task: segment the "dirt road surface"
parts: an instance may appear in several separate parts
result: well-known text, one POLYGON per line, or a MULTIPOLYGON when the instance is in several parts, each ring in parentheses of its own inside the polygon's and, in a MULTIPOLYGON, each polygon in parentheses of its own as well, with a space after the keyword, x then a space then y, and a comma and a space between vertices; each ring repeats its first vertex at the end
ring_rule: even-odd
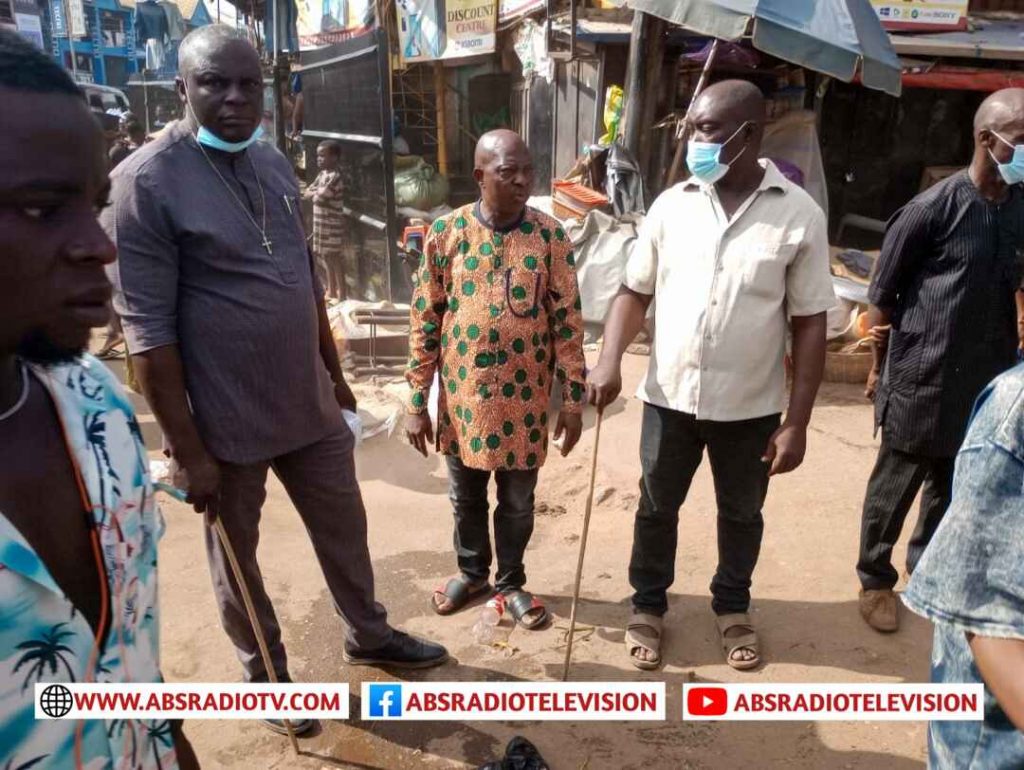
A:
MULTIPOLYGON (((664 680, 668 686, 668 720, 663 723, 391 723, 330 722, 301 743, 305 755, 292 757, 287 741, 253 722, 192 721, 186 727, 205 768, 385 769, 471 768, 500 757, 509 738, 520 733, 536 743, 553 770, 643 770, 690 768, 920 768, 926 756, 926 725, 912 722, 681 723, 681 682, 926 682, 931 626, 905 613, 901 632, 885 637, 868 628, 857 615, 855 565, 862 497, 877 447, 871 436, 871 412, 856 386, 825 385, 813 417, 806 462, 796 473, 773 480, 765 510, 766 533, 754 584, 753 618, 760 632, 766 665, 756 673, 738 673, 725 666, 717 641, 707 590, 716 562, 714 493, 707 463, 701 466, 681 515, 679 548, 661 672, 639 672, 629 665, 622 640, 630 593, 626 574, 637 494, 640 403, 630 396, 609 409, 602 432, 597 495, 585 567, 579 621, 595 630, 575 643, 573 679, 593 681, 664 680)), ((436 681, 558 681, 564 654, 559 627, 567 624, 593 439, 593 414, 579 446, 568 459, 552 455, 540 478, 536 527, 526 559, 529 585, 554 611, 556 627, 539 632, 513 631, 506 641, 511 649, 484 648, 469 633, 479 611, 472 608, 448 619, 435 616, 427 607, 432 588, 455 570, 445 475, 441 458, 422 459, 396 434, 369 439, 356 453, 366 507, 379 596, 395 625, 444 642, 455 659, 442 668, 410 677, 436 681)), ((341 659, 343 627, 333 608, 305 531, 279 483, 272 481, 262 519, 261 566, 281 622, 295 680, 348 682, 352 686, 351 711, 358 715, 360 683, 396 679, 381 670, 347 667, 341 659)), ((202 544, 201 520, 185 506, 169 500, 162 506, 169 526, 161 545, 162 667, 167 680, 194 682, 238 681, 241 671, 218 621, 202 544)), ((648 362, 644 357, 626 355, 624 392, 631 395, 648 362)), ((136 400, 150 448, 160 447, 157 426, 140 398, 136 400)), ((901 569, 906 548, 900 543, 896 563, 901 569)))

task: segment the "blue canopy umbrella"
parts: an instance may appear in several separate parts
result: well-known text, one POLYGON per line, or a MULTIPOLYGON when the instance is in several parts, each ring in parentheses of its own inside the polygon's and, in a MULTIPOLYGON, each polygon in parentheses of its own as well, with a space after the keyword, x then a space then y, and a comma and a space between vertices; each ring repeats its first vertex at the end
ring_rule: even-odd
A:
POLYGON ((899 60, 869 0, 627 0, 630 6, 701 34, 727 41, 737 41, 750 33, 754 48, 770 55, 848 82, 853 80, 859 69, 861 82, 866 86, 898 96, 901 91, 901 69, 899 60))

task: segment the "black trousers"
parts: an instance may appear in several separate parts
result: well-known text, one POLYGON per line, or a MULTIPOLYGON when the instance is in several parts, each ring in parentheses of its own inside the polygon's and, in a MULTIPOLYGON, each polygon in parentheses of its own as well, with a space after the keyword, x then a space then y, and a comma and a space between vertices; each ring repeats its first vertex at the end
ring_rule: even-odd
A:
POLYGON ((906 566, 908 573, 912 573, 938 526, 951 500, 955 457, 929 457, 901 451, 890 446, 883 431, 882 442, 873 472, 869 480, 863 509, 860 545, 857 572, 863 588, 869 590, 891 589, 897 584, 898 574, 891 562, 892 549, 898 540, 905 520, 918 492, 922 493, 918 520, 908 545, 906 566))
MULTIPOLYGON (((497 560, 496 589, 502 592, 521 589, 526 581, 523 557, 534 528, 534 494, 539 474, 536 470, 500 470, 494 472, 497 490, 497 504, 494 514, 494 537, 497 560)), ((492 472, 466 467, 458 457, 448 456, 447 461, 449 476, 449 496, 453 506, 455 523, 454 545, 460 572, 475 581, 485 580, 489 577, 492 559, 489 525, 488 485, 492 472)))
POLYGON ((762 508, 768 489, 768 467, 761 459, 773 432, 780 426, 780 415, 733 422, 699 421, 693 415, 645 403, 642 421, 640 503, 635 519, 633 548, 629 570, 630 583, 634 590, 633 605, 637 610, 660 616, 668 610, 667 591, 674 581, 679 512, 707 447, 714 483, 717 506, 718 567, 711 584, 713 611, 719 615, 746 611, 749 607, 751 579, 759 554, 764 526, 762 508))

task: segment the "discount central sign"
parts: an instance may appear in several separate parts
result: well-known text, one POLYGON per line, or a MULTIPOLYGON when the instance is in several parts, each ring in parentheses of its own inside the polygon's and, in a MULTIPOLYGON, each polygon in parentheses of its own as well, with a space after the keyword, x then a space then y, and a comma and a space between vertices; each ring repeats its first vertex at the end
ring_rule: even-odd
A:
POLYGON ((398 0, 398 12, 400 47, 403 61, 410 62, 457 58, 494 52, 498 4, 497 0, 398 0))

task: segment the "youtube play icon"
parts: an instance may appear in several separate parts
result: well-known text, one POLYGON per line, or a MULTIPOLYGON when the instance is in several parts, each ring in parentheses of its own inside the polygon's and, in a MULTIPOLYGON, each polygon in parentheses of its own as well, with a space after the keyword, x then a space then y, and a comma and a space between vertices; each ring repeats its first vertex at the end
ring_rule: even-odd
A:
POLYGON ((687 689, 687 711, 691 716, 707 717, 724 716, 728 710, 728 695, 726 690, 720 687, 694 687, 687 689))

